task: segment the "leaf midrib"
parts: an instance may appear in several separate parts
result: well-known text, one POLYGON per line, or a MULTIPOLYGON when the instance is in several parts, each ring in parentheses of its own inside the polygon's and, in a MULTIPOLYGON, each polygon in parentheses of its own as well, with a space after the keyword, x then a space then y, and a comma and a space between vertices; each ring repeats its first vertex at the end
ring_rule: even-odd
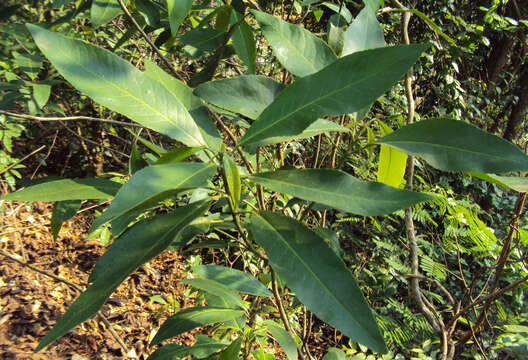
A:
MULTIPOLYGON (((104 76, 99 75, 99 73, 91 71, 79 62, 75 61, 74 57, 70 56, 59 47, 58 51, 59 50, 61 54, 71 60, 71 62, 75 63, 85 71, 93 75, 97 78, 101 80, 105 83, 116 89, 127 96, 131 98, 151 111, 167 121, 177 128, 180 131, 186 134, 189 138, 194 140, 199 144, 203 143, 197 139, 192 135, 185 129, 181 127, 174 121, 166 115, 160 112, 149 104, 133 95, 133 94, 125 90, 125 89, 110 81, 106 80, 104 76)), ((185 109, 185 106, 172 94, 175 100, 179 103, 182 109, 185 109)), ((140 72, 139 76, 146 76, 140 72)), ((71 39, 65 38, 64 39, 72 41, 71 39)), ((50 49, 48 46, 48 52, 50 49)))
MULTIPOLYGON (((279 238, 284 244, 287 248, 299 261, 306 269, 308 273, 312 275, 312 276, 336 301, 345 311, 345 313, 349 313, 349 311, 345 304, 338 298, 335 296, 334 292, 330 290, 326 284, 322 281, 316 275, 312 270, 312 269, 294 250, 280 233, 280 232, 275 229, 267 220, 262 217, 260 217, 268 226, 271 230, 277 234, 279 238)), ((361 323, 356 320, 353 316, 349 316, 352 321, 358 326, 365 331, 370 334, 367 329, 363 327, 361 323)))
MULTIPOLYGON (((393 203, 397 204, 401 201, 395 200, 374 200, 369 197, 363 197, 359 196, 353 197, 339 193, 329 191, 318 188, 315 192, 320 192, 322 193, 340 197, 345 197, 351 200, 372 201, 370 202, 374 201, 391 204, 393 203)), ((271 182, 275 182, 292 186, 293 187, 300 188, 306 191, 314 191, 314 189, 307 186, 304 186, 299 184, 295 184, 291 182, 283 181, 275 179, 271 179, 263 177, 258 177, 258 174, 251 177, 255 180, 256 179, 263 179, 267 180, 271 182)), ((258 182, 258 180, 255 181, 258 182)), ((267 185, 262 185, 265 186, 267 185)))
MULTIPOLYGON (((361 78, 356 81, 354 81, 343 87, 327 93, 327 94, 310 101, 287 114, 279 118, 277 121, 273 122, 268 126, 255 133, 250 137, 248 139, 254 138, 258 135, 264 132, 282 122, 290 117, 294 114, 303 110, 307 107, 311 105, 319 102, 333 96, 333 95, 346 89, 350 87, 369 80, 371 78, 376 77, 384 71, 378 71, 366 76, 361 78)), ((274 104, 273 103, 265 109, 264 108, 263 112, 274 104)), ((398 61, 390 64, 398 63, 398 61)), ((249 142, 246 139, 245 143, 249 142)), ((295 83, 291 85, 292 87, 295 83)), ((320 70, 323 71, 324 69, 320 70)))
MULTIPOLYGON (((502 157, 498 155, 495 155, 483 152, 474 151, 467 149, 459 147, 448 145, 438 144, 427 142, 420 141, 402 140, 398 140, 392 141, 393 140, 385 142, 380 142, 380 144, 385 144, 397 148, 391 144, 407 144, 424 145, 433 147, 438 148, 443 148, 451 150, 454 150, 458 152, 464 152, 494 159, 503 160, 508 160, 508 157, 502 157)), ((518 162, 517 160, 514 162, 518 162)))
MULTIPOLYGON (((149 197, 147 198, 143 198, 143 201, 135 204, 134 208, 146 202, 153 198, 157 195, 162 193, 166 191, 176 190, 180 188, 181 188, 182 183, 183 184, 193 177, 198 175, 203 172, 212 168, 212 165, 208 165, 210 166, 206 166, 183 179, 176 185, 172 188, 157 192, 149 197)), ((111 219, 115 218, 122 215, 128 211, 133 209, 133 208, 126 210, 128 209, 123 210, 117 214, 108 219, 107 219, 102 223, 99 226, 107 222, 111 219)), ((115 197, 116 199, 119 194, 119 192, 118 192, 115 197)), ((104 215, 104 212, 101 216, 101 219, 104 215)), ((162 166, 164 165, 159 165, 162 166)))

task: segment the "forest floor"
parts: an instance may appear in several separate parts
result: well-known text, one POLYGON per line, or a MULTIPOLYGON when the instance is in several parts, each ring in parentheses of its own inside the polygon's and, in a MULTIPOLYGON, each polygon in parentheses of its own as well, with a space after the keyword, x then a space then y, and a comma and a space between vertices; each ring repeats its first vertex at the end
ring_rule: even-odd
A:
MULTIPOLYGON (((183 308, 192 300, 181 298, 182 289, 178 288, 178 281, 183 275, 185 264, 176 252, 165 252, 139 269, 122 284, 101 309, 112 329, 126 346, 126 350, 121 347, 115 337, 100 318, 96 317, 82 324, 37 354, 32 352, 39 342, 78 295, 75 285, 85 288, 89 272, 105 249, 99 239, 85 241, 92 217, 87 212, 79 214, 64 224, 57 240, 53 241, 49 226, 52 211, 51 204, 4 202, 0 209, 0 251, 36 268, 32 269, 0 254, 0 359, 100 359, 145 358, 152 350, 147 349, 148 343, 166 316, 156 319, 156 314, 161 306, 150 299, 152 295, 172 296, 178 300, 183 308), (66 281, 61 281, 38 272, 34 269, 41 270, 66 281)), ((187 346, 194 342, 192 335, 183 335, 178 340, 187 346)))

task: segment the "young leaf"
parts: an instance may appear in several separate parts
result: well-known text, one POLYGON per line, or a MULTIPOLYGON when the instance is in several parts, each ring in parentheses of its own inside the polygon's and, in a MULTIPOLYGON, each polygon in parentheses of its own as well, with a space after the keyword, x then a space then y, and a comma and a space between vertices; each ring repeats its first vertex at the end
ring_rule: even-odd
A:
POLYGON ((82 293, 57 322, 53 328, 41 341, 35 351, 39 351, 52 342, 65 334, 77 325, 95 315, 105 301, 123 280, 139 266, 156 256, 168 246, 185 226, 204 212, 209 207, 209 202, 201 202, 179 208, 168 214, 158 216, 153 219, 143 220, 121 236, 112 244, 104 255, 100 258, 90 276, 89 281, 94 283, 82 293))
POLYGON ((174 192, 192 188, 207 186, 207 181, 214 175, 216 168, 213 164, 193 163, 179 163, 175 164, 153 165, 136 172, 127 183, 123 185, 108 208, 104 211, 102 215, 95 220, 92 228, 94 229, 115 218, 128 212, 138 210, 138 208, 146 209, 174 192))
MULTIPOLYGON (((386 145, 380 145, 380 151, 377 178, 378 182, 379 182, 398 188, 404 178, 407 161, 407 154, 401 152, 393 148, 386 145)), ((393 130, 382 122, 380 122, 382 134, 386 135, 392 132, 393 130)))
POLYGON ((234 319, 244 314, 243 310, 237 310, 221 308, 207 307, 195 307, 184 309, 168 319, 163 323, 151 343, 151 346, 158 344, 162 341, 186 332, 191 330, 197 327, 216 323, 234 319))
POLYGON ((469 174, 480 179, 511 189, 518 192, 528 192, 528 177, 506 176, 500 176, 493 174, 487 174, 476 172, 469 172, 469 174))
POLYGON ((528 157, 516 146, 498 137, 481 130, 474 126, 464 122, 445 118, 437 118, 420 121, 404 127, 379 139, 377 143, 391 146, 410 155, 421 157, 435 168, 446 171, 472 171, 486 173, 501 173, 515 171, 528 171, 528 157))
POLYGON ((191 347, 179 345, 174 343, 163 346, 159 348, 146 359, 149 360, 170 360, 182 358, 189 356, 193 356, 198 359, 203 359, 207 358, 214 353, 226 347, 226 344, 222 344, 211 338, 205 335, 197 334, 196 336, 196 343, 191 347))
POLYGON ((203 290, 216 296, 221 297, 226 299, 228 303, 233 304, 240 309, 243 309, 244 307, 243 303, 237 291, 223 284, 213 280, 209 279, 185 279, 180 281, 198 289, 203 290))
POLYGON ((103 49, 78 40, 67 38, 32 24, 27 24, 29 29, 37 45, 64 78, 79 90, 85 93, 95 101, 112 110, 120 113, 143 125, 173 138, 189 146, 200 146, 204 144, 204 140, 197 126, 181 102, 162 85, 153 80, 126 61, 103 49))
POLYGON ((362 51, 385 46, 385 42, 383 32, 376 17, 376 13, 372 11, 369 7, 365 7, 354 20, 345 33, 343 50, 342 53, 342 57, 358 51, 362 51))
POLYGON ((63 201, 59 201, 55 203, 52 213, 50 224, 54 241, 56 240, 61 228, 62 224, 66 221, 73 217, 77 212, 82 204, 82 200, 67 200, 63 201))
POLYGON ((232 200, 235 210, 237 209, 241 198, 241 183, 240 176, 237 165, 229 156, 228 154, 223 154, 223 164, 225 175, 227 182, 227 187, 232 200))
POLYGON ((271 297, 270 291, 258 280, 254 277, 242 271, 217 265, 200 265, 192 268, 193 272, 197 275, 204 278, 214 280, 239 291, 244 293, 251 294, 256 296, 271 297))
POLYGON ((299 222, 280 214, 265 211, 251 217, 250 231, 257 243, 264 248, 269 259, 271 266, 295 293, 299 300, 305 304, 317 317, 340 330, 346 336, 367 346, 378 353, 385 353, 387 350, 382 336, 372 312, 362 294, 352 274, 341 260, 318 235, 299 222))
MULTIPOLYGON (((246 21, 242 21, 232 36, 233 46, 237 55, 247 68, 248 74, 255 74, 256 70, 256 44, 252 28, 248 25, 246 21)), ((233 25, 240 21, 244 16, 233 10, 231 14, 231 24, 233 25)))
POLYGON ((303 170, 280 170, 252 175, 250 179, 257 183, 277 192, 286 193, 302 199, 322 204, 343 211, 366 216, 373 216, 387 214, 403 208, 409 207, 421 202, 432 200, 434 198, 426 194, 404 190, 395 189, 386 185, 374 182, 368 182, 362 181, 342 171, 326 169, 305 169, 303 170))
POLYGON ((194 0, 167 0, 167 7, 169 18, 169 22, 172 36, 176 36, 178 32, 179 27, 191 9, 194 0))
POLYGON ((239 145, 254 143, 261 145, 273 143, 268 138, 279 136, 297 135, 301 132, 318 118, 324 116, 335 116, 355 112, 369 105, 385 92, 408 70, 425 48, 425 45, 400 45, 369 50, 355 53, 339 59, 322 70, 314 74, 300 79, 280 92, 274 101, 260 115, 239 143, 239 145))
POLYGON ((239 337, 229 345, 226 349, 222 351, 220 355, 219 360, 239 360, 238 356, 240 352, 242 343, 242 337, 239 337))
POLYGON ((286 355, 288 360, 297 360, 298 358, 297 346, 294 339, 291 336, 285 329, 275 322, 271 320, 267 320, 262 323, 266 326, 273 336, 274 338, 279 344, 283 350, 286 355))
MULTIPOLYGON (((119 15, 122 11, 120 6, 117 0, 93 0, 92 3, 90 13, 92 26, 94 29, 107 23, 114 18, 119 15)), ((123 1, 127 4, 128 0, 123 1)))
POLYGON ((104 200, 115 196, 122 184, 105 179, 93 178, 86 178, 84 179, 63 179, 47 181, 31 186, 19 191, 0 197, 0 200, 27 201, 47 201, 51 202, 69 200, 99 199, 104 200))
POLYGON ((322 40, 317 37, 309 31, 298 25, 288 23, 277 17, 255 10, 251 10, 256 19, 266 39, 270 44, 274 54, 282 65, 290 72, 296 76, 301 77, 315 73, 326 67, 337 59, 337 57, 331 48, 322 40))

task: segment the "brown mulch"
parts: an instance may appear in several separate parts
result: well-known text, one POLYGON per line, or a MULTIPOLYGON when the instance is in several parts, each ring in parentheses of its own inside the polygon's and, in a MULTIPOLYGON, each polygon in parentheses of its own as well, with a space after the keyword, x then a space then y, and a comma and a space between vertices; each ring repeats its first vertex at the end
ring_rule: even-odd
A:
MULTIPOLYGON (((182 308, 192 305, 192 300, 182 298, 182 285, 178 285, 178 279, 182 278, 185 266, 182 258, 176 252, 166 252, 140 268, 121 285, 102 308, 102 312, 116 332, 126 345, 128 353, 123 350, 103 323, 97 318, 93 318, 78 326, 63 337, 36 354, 32 351, 79 294, 69 285, 34 271, 0 255, 0 359, 123 359, 127 358, 144 359, 153 351, 147 344, 167 316, 156 319, 156 314, 161 306, 149 299, 154 295, 160 295, 166 298, 175 297, 180 303, 182 308)), ((28 204, 5 201, 0 207, 0 249, 33 266, 85 288, 89 272, 105 249, 98 239, 85 241, 91 220, 87 212, 76 215, 73 219, 64 224, 57 241, 53 241, 49 226, 52 205, 45 203, 28 204)), ((176 340, 188 346, 194 341, 192 335, 183 335, 176 340)))

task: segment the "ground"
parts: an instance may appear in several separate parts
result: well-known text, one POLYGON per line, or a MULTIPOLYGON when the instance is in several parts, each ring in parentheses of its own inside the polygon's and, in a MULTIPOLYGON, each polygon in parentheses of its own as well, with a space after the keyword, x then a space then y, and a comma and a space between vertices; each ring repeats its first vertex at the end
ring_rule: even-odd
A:
MULTIPOLYGON (((145 358, 150 351, 147 344, 166 316, 156 319, 156 314, 161 306, 149 299, 152 295, 174 296, 184 308, 187 304, 177 280, 182 278, 185 265, 176 252, 165 252, 148 264, 140 268, 123 283, 103 307, 102 311, 116 333, 125 343, 128 353, 124 351, 100 319, 94 318, 77 327, 66 335, 37 354, 32 353, 40 340, 51 328, 79 293, 73 286, 42 274, 0 255, 0 359, 90 359, 145 358), (166 293, 159 293, 161 288, 166 293)), ((17 257, 21 261, 84 288, 90 271, 104 250, 99 240, 86 240, 88 230, 91 219, 87 212, 76 215, 72 220, 64 224, 58 239, 54 243, 50 230, 51 204, 43 203, 28 204, 5 201, 0 207, 0 251, 17 257)), ((187 345, 192 344, 192 335, 183 335, 177 340, 187 345)))

